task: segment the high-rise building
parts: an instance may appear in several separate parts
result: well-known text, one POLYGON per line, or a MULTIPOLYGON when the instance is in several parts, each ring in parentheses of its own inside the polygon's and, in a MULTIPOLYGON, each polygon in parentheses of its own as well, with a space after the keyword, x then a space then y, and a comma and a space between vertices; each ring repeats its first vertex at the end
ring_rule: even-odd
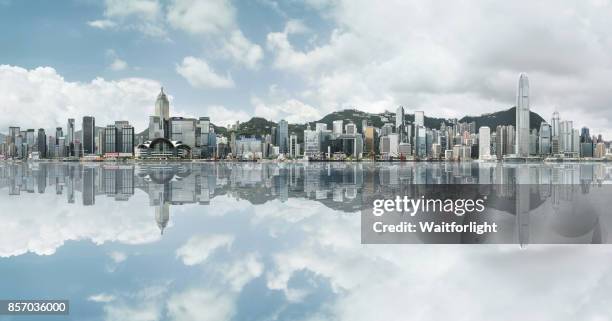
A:
POLYGON ((59 139, 64 136, 62 127, 56 127, 55 138, 56 136, 56 145, 60 144, 59 143, 59 139))
POLYGON ((345 133, 349 135, 356 135, 357 133, 357 128, 355 124, 351 122, 347 124, 346 123, 345 129, 345 133))
POLYGON ((159 94, 158 95, 155 105, 155 116, 157 116, 161 119, 165 121, 169 120, 170 116, 169 115, 169 101, 165 93, 163 87, 162 87, 159 94))
POLYGON ((403 107, 404 106, 399 106, 396 111, 396 121, 395 126, 399 133, 401 127, 402 129, 405 124, 405 111, 403 107))
POLYGON ((83 116, 82 131, 82 145, 85 155, 92 155, 96 153, 96 143, 95 145, 96 133, 95 118, 91 116, 83 116))
POLYGON ((527 75, 523 73, 520 73, 517 93, 516 114, 516 142, 515 152, 518 157, 525 157, 529 156, 530 148, 529 149, 530 139, 530 127, 529 120, 530 116, 529 101, 529 83, 527 75))
POLYGON ((343 120, 335 120, 337 121, 333 121, 333 134, 336 135, 342 135, 343 133, 343 120))
POLYGON ((283 119, 279 121, 279 122, 277 130, 277 143, 279 147, 280 153, 285 154, 289 153, 289 143, 288 122, 283 119))
POLYGON ((416 127, 415 128, 415 155, 419 158, 423 159, 427 157, 427 135, 426 128, 423 126, 418 126, 416 127))
POLYGON ((192 148, 196 147, 196 119, 192 118, 175 117, 171 117, 168 122, 170 135, 170 140, 175 141, 180 141, 184 144, 192 148))
POLYGON ((561 121, 559 128, 559 134, 560 140, 559 139, 560 148, 560 153, 568 153, 575 152, 573 149, 573 121, 561 121))
POLYGON ((299 157, 300 155, 300 146, 298 142, 298 138, 297 135, 293 134, 290 136, 289 145, 289 153, 290 157, 295 158, 299 157))
POLYGON ((72 117, 67 120, 67 123, 65 139, 67 151, 67 155, 69 156, 73 156, 74 154, 74 150, 75 136, 74 138, 75 130, 75 121, 72 117))
POLYGON ((551 154, 552 140, 552 132, 551 125, 545 122, 542 122, 540 126, 538 146, 538 154, 543 155, 547 155, 551 154))
POLYGON ((158 116, 149 116, 148 138, 151 140, 158 138, 163 138, 165 137, 164 128, 164 120, 158 116))
POLYGON ((365 143, 365 154, 367 155, 372 154, 376 154, 377 153, 375 143, 376 135, 376 131, 374 127, 370 126, 369 126, 364 129, 365 143))
POLYGON ((415 111, 414 117, 414 121, 415 129, 419 126, 425 126, 424 121, 424 112, 422 111, 415 111))
MULTIPOLYGON (((314 158, 318 157, 321 151, 320 142, 321 144, 320 137, 321 131, 315 130, 311 130, 309 124, 304 131, 304 156, 314 158)), ((317 130, 319 127, 317 125, 317 130)))
POLYGON ((553 112, 551 123, 551 137, 559 137, 559 133, 560 127, 559 129, 560 123, 560 119, 559 114, 556 110, 555 112, 553 112))
POLYGON ((486 126, 483 126, 479 128, 479 159, 483 160, 487 160, 491 157, 491 153, 490 140, 491 142, 490 128, 486 126))
POLYGON ((47 139, 45 131, 43 128, 39 128, 41 129, 38 129, 37 141, 38 151, 41 158, 46 158, 47 156, 47 139))

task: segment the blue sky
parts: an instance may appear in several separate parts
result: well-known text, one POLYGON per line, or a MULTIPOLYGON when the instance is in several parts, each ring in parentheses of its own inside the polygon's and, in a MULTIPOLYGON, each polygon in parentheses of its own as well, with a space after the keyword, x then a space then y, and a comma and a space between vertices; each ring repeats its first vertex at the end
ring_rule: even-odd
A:
POLYGON ((424 110, 426 115, 452 117, 495 111, 513 106, 519 72, 527 72, 530 77, 533 109, 547 119, 557 109, 563 119, 575 120, 576 126, 588 125, 594 133, 612 134, 612 95, 606 83, 612 83, 612 27, 609 21, 612 8, 607 0, 585 1, 502 2, 478 1, 462 3, 408 1, 312 0, 301 1, 159 0, 116 0, 28 1, 0 0, 0 101, 0 110, 5 116, 0 121, 0 128, 15 125, 30 128, 64 126, 66 118, 92 114, 101 126, 116 119, 128 119, 140 130, 144 128, 160 86, 164 86, 171 97, 171 114, 188 116, 210 116, 215 123, 223 125, 236 120, 244 121, 256 115, 277 121, 283 117, 294 123, 316 120, 332 111, 352 107, 373 112, 392 110, 402 104, 409 112, 424 110))

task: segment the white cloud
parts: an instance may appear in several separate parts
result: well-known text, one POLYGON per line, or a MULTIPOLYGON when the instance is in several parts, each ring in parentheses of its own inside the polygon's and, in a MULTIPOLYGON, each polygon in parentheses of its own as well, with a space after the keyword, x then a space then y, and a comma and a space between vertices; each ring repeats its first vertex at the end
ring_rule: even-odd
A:
POLYGON ((116 299, 115 296, 103 293, 98 294, 94 295, 93 295, 88 298, 89 301, 101 303, 108 303, 113 301, 116 299))
POLYGON ((534 5, 526 2, 498 3, 479 1, 466 4, 455 3, 442 5, 434 2, 409 1, 393 2, 382 5, 368 1, 310 1, 334 26, 327 39, 303 50, 290 36, 295 32, 291 20, 283 31, 268 33, 266 46, 274 55, 274 66, 283 72, 290 72, 305 82, 303 89, 296 89, 294 95, 326 112, 351 106, 374 111, 391 110, 401 104, 413 110, 420 109, 433 116, 447 116, 446 111, 454 109, 459 116, 494 111, 513 106, 518 73, 529 72, 532 88, 532 109, 548 119, 553 109, 560 109, 562 118, 570 119, 576 115, 575 124, 590 125, 611 135, 612 119, 610 112, 612 93, 601 85, 612 81, 612 63, 608 54, 611 50, 609 17, 612 7, 600 3, 544 1, 534 5))
POLYGON ((113 262, 118 263, 120 263, 126 260, 128 256, 126 253, 118 251, 114 251, 109 254, 109 255, 113 261, 113 262))
POLYGON ((212 253, 221 248, 228 248, 232 243, 234 239, 233 235, 219 234, 214 234, 212 235, 203 235, 199 236, 197 235, 192 237, 182 246, 176 251, 177 257, 181 259, 185 265, 191 266, 192 265, 196 265, 204 262, 212 253))
POLYGON ((12 125, 20 126, 24 128, 43 128, 50 129, 56 126, 64 126, 67 118, 77 118, 77 128, 83 115, 91 115, 96 117, 96 124, 103 126, 112 123, 116 120, 129 120, 136 128, 137 132, 143 130, 147 122, 147 115, 152 114, 155 99, 161 85, 158 81, 142 78, 127 78, 110 81, 100 78, 94 79, 90 82, 71 82, 64 79, 55 69, 48 67, 40 67, 29 70, 20 67, 5 65, 0 65, 0 96, 4 97, 0 104, 0 111, 6 115, 11 115, 10 119, 4 118, 0 119, 0 128, 6 128, 12 125))
POLYGON ((176 71, 188 81, 191 86, 198 88, 234 88, 234 82, 229 74, 225 77, 217 74, 208 64, 205 60, 200 59, 190 56, 184 58, 181 64, 176 66, 176 71))
POLYGON ((119 58, 115 58, 111 64, 110 63, 110 68, 115 71, 121 71, 126 69, 128 65, 125 61, 119 58))
POLYGON ((166 306, 170 319, 176 321, 188 321, 195 320, 206 321, 231 320, 232 316, 236 313, 234 298, 224 291, 217 291, 210 289, 193 289, 173 295, 168 301, 166 306))
POLYGON ((244 36, 236 21, 236 10, 229 0, 206 0, 202 1, 190 0, 174 0, 169 4, 167 15, 167 19, 170 25, 175 28, 196 35, 204 35, 213 38, 213 43, 219 46, 221 52, 223 57, 229 57, 234 61, 251 69, 257 69, 261 60, 263 59, 263 49, 258 45, 253 43, 244 36))
POLYGON ((137 16, 149 20, 155 20, 161 13, 161 4, 156 0, 132 0, 128 1, 120 0, 105 0, 106 7, 105 12, 105 16, 113 18, 124 18, 132 16, 137 16))
POLYGON ((233 124, 237 121, 243 122, 248 120, 253 116, 248 113, 244 111, 240 110, 231 110, 223 106, 219 105, 212 106, 207 106, 205 114, 207 115, 211 115, 211 122, 218 126, 225 126, 228 124, 233 124))
POLYGON ((100 29, 110 29, 116 27, 117 25, 114 21, 106 19, 101 19, 103 20, 98 20, 88 21, 87 24, 92 27, 100 29))
MULTIPOLYGON (((144 244, 160 240, 160 234, 156 224, 153 210, 133 213, 133 208, 128 202, 116 202, 114 198, 98 197, 94 207, 82 207, 79 193, 75 195, 76 200, 75 204, 67 204, 65 197, 58 197, 54 192, 50 193, 36 194, 22 193, 18 198, 10 197, 4 189, 0 196, 0 202, 2 206, 0 213, 0 220, 11 221, 0 234, 0 257, 7 257, 16 256, 31 252, 40 255, 51 255, 67 241, 87 240, 98 245, 108 242, 116 242, 126 244, 144 244), (24 212, 24 204, 29 204, 24 212), (46 213, 42 217, 39 213, 46 213)), ((138 191, 129 201, 133 202, 148 203, 148 195, 138 191)), ((122 259, 121 254, 113 259, 122 259)))
POLYGON ((171 26, 194 34, 217 33, 221 33, 235 27, 235 9, 228 0, 174 0, 168 5, 167 19, 171 26))
POLYGON ((310 105, 300 100, 294 98, 287 92, 281 89, 276 85, 271 85, 266 98, 261 98, 258 96, 253 96, 251 99, 251 103, 254 108, 254 114, 260 117, 276 121, 284 119, 291 123, 304 123, 307 121, 320 119, 323 115, 321 109, 310 105))
POLYGON ((234 61, 236 61, 251 69, 256 69, 259 67, 259 63, 263 58, 263 49, 258 45, 254 44, 247 39, 240 30, 235 30, 230 34, 229 39, 225 40, 222 51, 232 57, 234 61))

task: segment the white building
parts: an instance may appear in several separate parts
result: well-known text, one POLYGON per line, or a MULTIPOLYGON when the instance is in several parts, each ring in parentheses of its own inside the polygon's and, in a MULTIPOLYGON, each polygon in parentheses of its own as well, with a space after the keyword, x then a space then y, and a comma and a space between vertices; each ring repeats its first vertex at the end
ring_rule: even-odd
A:
POLYGON ((342 135, 343 131, 343 120, 335 120, 337 121, 333 121, 333 134, 336 135, 342 135))
POLYGON ((518 157, 527 157, 530 153, 530 127, 529 90, 529 83, 527 75, 523 73, 520 73, 517 93, 516 114, 516 142, 515 152, 518 157))
POLYGON ((491 157, 491 139, 490 128, 486 126, 483 126, 479 128, 479 159, 482 160, 489 160, 491 157))

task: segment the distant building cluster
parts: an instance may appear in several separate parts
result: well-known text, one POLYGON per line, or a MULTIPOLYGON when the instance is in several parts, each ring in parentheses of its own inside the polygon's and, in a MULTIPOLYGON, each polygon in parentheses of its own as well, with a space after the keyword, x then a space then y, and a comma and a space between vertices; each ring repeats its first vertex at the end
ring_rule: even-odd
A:
POLYGON ((571 120, 561 121, 558 112, 553 113, 550 123, 542 122, 539 128, 530 129, 529 81, 527 75, 521 74, 518 82, 515 125, 504 125, 491 128, 484 126, 477 127, 476 122, 442 121, 437 128, 432 128, 437 124, 427 123, 424 111, 416 111, 412 122, 408 121, 404 107, 398 107, 395 113, 387 112, 364 119, 358 125, 350 119, 339 119, 326 123, 307 124, 302 136, 290 130, 287 120, 282 120, 263 135, 242 135, 240 122, 228 125, 226 133, 216 133, 209 117, 189 118, 171 116, 169 99, 162 88, 155 102, 155 112, 149 119, 148 129, 142 135, 136 135, 134 128, 128 121, 117 121, 102 128, 97 127, 94 116, 83 116, 80 135, 75 132, 75 119, 68 119, 65 128, 57 127, 54 133, 46 133, 44 129, 23 129, 10 126, 5 141, 0 143, 0 159, 119 159, 126 158, 149 159, 238 159, 242 160, 300 158, 312 160, 354 160, 365 159, 388 160, 433 160, 462 161, 478 159, 483 161, 541 159, 563 160, 612 158, 608 147, 601 136, 591 136, 589 128, 585 127, 578 131, 571 120), (380 128, 372 125, 383 123, 380 128))

